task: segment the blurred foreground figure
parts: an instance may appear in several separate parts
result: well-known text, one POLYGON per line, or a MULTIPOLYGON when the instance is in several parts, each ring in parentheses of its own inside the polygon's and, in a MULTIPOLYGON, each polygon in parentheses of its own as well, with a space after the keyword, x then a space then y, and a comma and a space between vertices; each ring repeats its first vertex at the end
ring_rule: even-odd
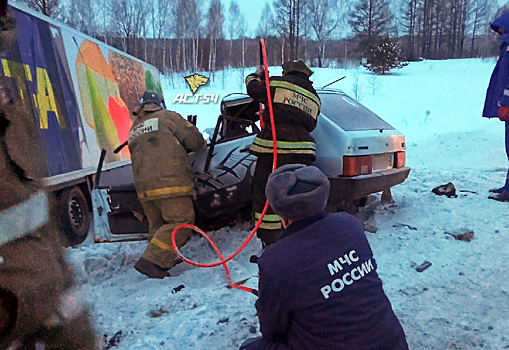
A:
POLYGON ((326 214, 325 210, 330 188, 329 180, 317 167, 298 164, 289 164, 275 170, 269 177, 266 188, 267 199, 274 211, 281 219, 284 229, 279 236, 277 242, 266 248, 258 260, 259 272, 259 298, 256 303, 262 337, 248 340, 241 346, 242 350, 284 349, 303 350, 408 350, 405 334, 382 287, 382 283, 376 271, 377 266, 360 221, 347 213, 326 214))
MULTIPOLYGON (((498 117, 505 125, 505 145, 507 157, 509 161, 509 50, 509 13, 505 13, 494 20, 490 28, 501 36, 502 41, 500 49, 500 54, 490 80, 486 95, 485 105, 483 111, 483 117, 492 118, 498 117)), ((503 202, 509 202, 509 169, 504 186, 489 190, 492 194, 488 198, 503 202)))
MULTIPOLYGON (((37 343, 39 349, 54 350, 88 350, 97 349, 94 332, 90 317, 81 305, 74 281, 72 270, 65 260, 65 252, 63 248, 66 239, 57 222, 53 220, 50 209, 51 199, 42 189, 41 179, 44 175, 45 164, 38 138, 38 132, 27 102, 23 100, 15 79, 0 75, 0 349, 33 349, 37 343)), ((16 31, 13 19, 8 16, 6 0, 0 0, 0 57, 15 46, 16 31)))
MULTIPOLYGON (((137 117, 130 129, 128 144, 131 156, 135 187, 149 223, 149 243, 143 255, 134 267, 139 272, 151 278, 160 279, 171 276, 168 272, 176 263, 176 253, 173 248, 171 239, 173 230, 182 224, 194 224, 195 215, 192 201, 193 189, 193 179, 192 170, 187 153, 199 151, 206 147, 206 143, 198 129, 191 123, 183 118, 180 114, 166 110, 163 98, 155 93, 146 91, 140 99, 139 105, 132 113, 137 117)), ((191 236, 192 231, 188 228, 177 231, 176 238, 176 244, 179 250, 191 236)))

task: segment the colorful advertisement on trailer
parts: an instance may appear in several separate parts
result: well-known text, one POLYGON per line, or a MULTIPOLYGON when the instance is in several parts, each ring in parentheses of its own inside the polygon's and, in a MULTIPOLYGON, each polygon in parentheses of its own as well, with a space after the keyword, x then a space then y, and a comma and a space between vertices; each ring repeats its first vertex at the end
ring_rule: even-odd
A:
POLYGON ((46 149, 40 151, 47 156, 48 177, 85 168, 97 166, 101 149, 107 149, 106 163, 130 158, 127 147, 117 154, 112 151, 127 139, 132 120, 132 111, 138 103, 138 99, 146 89, 163 95, 156 68, 68 27, 64 26, 31 11, 9 7, 10 14, 15 18, 17 31, 17 47, 13 47, 6 55, 0 57, 0 79, 6 79, 15 85, 16 96, 12 99, 23 99, 29 108, 38 127, 46 149))

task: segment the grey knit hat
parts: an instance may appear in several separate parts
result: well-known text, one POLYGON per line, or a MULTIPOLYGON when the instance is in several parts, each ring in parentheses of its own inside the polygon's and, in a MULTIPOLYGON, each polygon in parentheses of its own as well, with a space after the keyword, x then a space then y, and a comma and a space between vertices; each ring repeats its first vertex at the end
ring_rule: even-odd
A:
POLYGON ((271 207, 278 216, 295 221, 316 215, 325 209, 329 195, 330 184, 328 179, 316 166, 307 166, 300 164, 288 164, 277 169, 269 176, 265 193, 271 207))

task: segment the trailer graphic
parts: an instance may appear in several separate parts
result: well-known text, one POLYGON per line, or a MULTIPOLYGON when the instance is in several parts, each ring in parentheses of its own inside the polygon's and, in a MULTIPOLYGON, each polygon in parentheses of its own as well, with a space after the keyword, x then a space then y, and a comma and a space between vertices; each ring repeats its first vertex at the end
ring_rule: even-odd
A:
POLYGON ((41 156, 46 156, 47 170, 45 182, 49 190, 55 193, 57 210, 63 221, 65 230, 73 245, 85 240, 90 225, 91 202, 90 193, 102 148, 107 151, 105 161, 115 168, 115 162, 124 163, 130 156, 127 148, 117 155, 112 151, 127 138, 132 121, 130 112, 138 103, 139 96, 147 89, 162 95, 162 89, 159 80, 159 71, 154 67, 58 22, 20 5, 10 5, 7 12, 16 22, 15 45, 0 54, 0 77, 9 87, 10 98, 24 106, 23 110, 31 114, 39 130, 44 149, 40 150, 41 156))

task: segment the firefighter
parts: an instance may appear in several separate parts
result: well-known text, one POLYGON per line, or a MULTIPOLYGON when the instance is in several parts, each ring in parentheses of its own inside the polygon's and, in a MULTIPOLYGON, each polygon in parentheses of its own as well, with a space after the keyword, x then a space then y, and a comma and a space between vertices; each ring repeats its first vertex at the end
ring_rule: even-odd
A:
MULTIPOLYGON (((166 110, 163 98, 155 93, 146 91, 139 101, 140 105, 132 112, 136 118, 130 130, 128 143, 131 156, 135 187, 149 223, 149 243, 143 255, 135 265, 137 271, 151 278, 161 279, 170 276, 168 270, 176 264, 176 253, 172 246, 171 237, 174 228, 182 224, 193 224, 195 216, 192 200, 193 188, 192 169, 189 162, 188 153, 199 151, 206 147, 206 142, 197 128, 191 123, 183 119, 180 114, 166 110)), ((179 248, 188 240, 192 233, 191 229, 181 229, 177 232, 176 243, 179 248)))
MULTIPOLYGON (((0 349, 4 349, 13 344, 26 348, 37 343, 42 344, 48 349, 72 349, 89 350, 96 349, 95 335, 88 311, 82 307, 75 284, 72 270, 66 261, 63 247, 66 239, 60 227, 54 219, 50 207, 52 200, 43 189, 41 180, 45 173, 44 157, 41 153, 38 131, 28 100, 22 98, 21 92, 23 88, 18 85, 15 79, 0 76, 0 297, 0 349)), ((16 32, 13 18, 8 15, 5 1, 0 1, 0 57, 15 48, 16 32)))
MULTIPOLYGON (((272 98, 277 142, 277 167, 287 164, 297 163, 311 165, 315 158, 315 141, 310 134, 316 126, 321 104, 318 96, 309 78, 314 72, 301 60, 293 60, 282 64, 283 73, 281 77, 269 77, 271 98, 272 98)), ((262 115, 263 127, 260 135, 255 138, 249 151, 258 157, 253 182, 253 215, 256 222, 259 218, 266 202, 265 188, 268 177, 272 171, 273 161, 273 151, 272 130, 268 108, 266 107, 262 115)), ((275 242, 282 227, 280 219, 269 206, 268 210, 257 232, 257 235, 261 240, 264 247, 275 242)), ((263 69, 259 69, 246 77, 247 92, 254 99, 266 105, 267 101, 266 88, 264 79, 265 73, 263 69)))

